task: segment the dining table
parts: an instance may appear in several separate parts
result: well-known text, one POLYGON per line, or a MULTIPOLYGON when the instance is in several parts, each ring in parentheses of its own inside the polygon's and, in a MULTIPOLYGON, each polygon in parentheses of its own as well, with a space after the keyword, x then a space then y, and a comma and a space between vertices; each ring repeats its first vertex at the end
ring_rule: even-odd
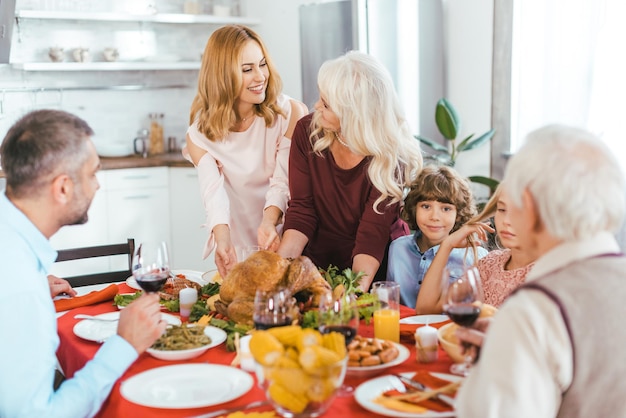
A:
MULTIPOLYGON (((251 373, 254 383, 251 389, 236 399, 220 404, 195 408, 155 408, 139 405, 128 400, 121 394, 121 386, 123 382, 143 372, 160 367, 178 364, 210 364, 231 366, 237 353, 228 350, 225 343, 208 350, 200 356, 188 360, 176 361, 159 360, 146 353, 141 354, 114 385, 110 394, 97 415, 98 418, 139 417, 191 417, 219 410, 245 406, 255 401, 261 401, 266 399, 265 393, 258 384, 255 374, 251 373)), ((57 353, 57 358, 66 378, 70 378, 94 357, 100 346, 98 342, 91 341, 78 337, 73 330, 80 319, 73 318, 78 314, 97 315, 117 311, 117 307, 110 300, 100 303, 76 308, 58 316, 57 321, 60 343, 57 353)), ((439 345, 437 360, 430 363, 419 363, 416 358, 416 350, 412 336, 412 332, 421 325, 401 325, 401 336, 400 343, 408 347, 409 355, 405 361, 381 372, 380 375, 395 373, 414 372, 421 370, 447 374, 453 361, 439 345)), ((362 407, 353 396, 337 396, 324 415, 331 417, 369 417, 377 415, 362 407)), ((357 333, 364 337, 374 337, 373 321, 361 321, 357 333)), ((354 376, 347 373, 344 383, 355 388, 366 381, 377 376, 362 377, 354 376)), ((415 312, 412 308, 400 306, 400 318, 414 316, 415 312)), ((119 293, 131 293, 135 290, 123 282, 118 284, 119 293)), ((250 411, 271 411, 272 407, 266 404, 250 411)), ((431 326, 438 327, 446 323, 442 322, 431 326)), ((214 376, 218 381, 221 376, 214 376)))

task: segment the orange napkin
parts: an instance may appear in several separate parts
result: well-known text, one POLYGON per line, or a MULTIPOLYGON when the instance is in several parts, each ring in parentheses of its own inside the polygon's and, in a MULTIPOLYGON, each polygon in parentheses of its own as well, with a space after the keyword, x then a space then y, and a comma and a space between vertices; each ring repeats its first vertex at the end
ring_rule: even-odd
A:
POLYGON ((71 298, 55 300, 54 302, 56 311, 59 312, 90 305, 113 299, 118 293, 118 288, 117 284, 112 284, 101 290, 91 292, 83 296, 79 296, 71 298))
POLYGON ((400 324, 400 342, 405 344, 409 344, 411 345, 415 344, 415 330, 419 327, 424 326, 419 324, 400 324))

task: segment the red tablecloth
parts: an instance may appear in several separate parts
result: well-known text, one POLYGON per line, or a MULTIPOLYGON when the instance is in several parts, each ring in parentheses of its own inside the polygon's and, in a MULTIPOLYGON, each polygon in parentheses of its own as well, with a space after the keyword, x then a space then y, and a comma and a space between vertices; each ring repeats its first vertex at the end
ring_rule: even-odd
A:
MULTIPOLYGON (((97 416, 101 418, 108 417, 187 417, 225 408, 241 405, 246 405, 253 401, 266 399, 264 393, 256 384, 256 377, 252 374, 255 379, 255 384, 251 390, 243 396, 230 402, 210 407, 187 409, 159 409, 146 407, 134 404, 121 396, 120 389, 121 382, 148 369, 180 363, 208 363, 230 365, 236 354, 227 350, 224 344, 209 350, 201 356, 190 360, 175 362, 158 360, 145 353, 137 360, 115 384, 110 395, 97 416)), ((94 315, 117 310, 110 302, 75 309, 58 318, 58 333, 61 340, 57 355, 65 374, 69 378, 94 356, 100 345, 97 343, 84 340, 74 335, 73 327, 79 320, 74 319, 74 314, 81 313, 94 315)), ((383 374, 415 371, 419 369, 447 373, 452 362, 445 352, 440 348, 438 361, 431 364, 422 364, 416 362, 414 345, 406 345, 410 350, 410 356, 404 363, 387 370, 383 374)), ((327 413, 327 416, 369 417, 373 414, 362 408, 353 397, 337 397, 327 413)), ((367 337, 373 336, 373 324, 367 325, 361 322, 358 334, 367 337)), ((346 377, 345 383, 355 387, 364 382, 367 378, 346 377)), ((402 306, 401 317, 414 315, 414 310, 402 306)), ((133 290, 122 284, 119 292, 129 292, 133 290)), ((267 406, 257 410, 272 410, 267 406)))

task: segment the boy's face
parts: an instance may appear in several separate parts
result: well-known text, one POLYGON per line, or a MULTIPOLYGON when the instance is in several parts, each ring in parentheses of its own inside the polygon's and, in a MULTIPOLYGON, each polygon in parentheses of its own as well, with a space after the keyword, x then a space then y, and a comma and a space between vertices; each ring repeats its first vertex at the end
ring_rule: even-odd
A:
POLYGON ((425 239, 425 243, 430 247, 440 244, 449 234, 455 223, 457 215, 456 207, 452 204, 435 201, 422 201, 417 203, 416 212, 416 222, 420 231, 425 239))

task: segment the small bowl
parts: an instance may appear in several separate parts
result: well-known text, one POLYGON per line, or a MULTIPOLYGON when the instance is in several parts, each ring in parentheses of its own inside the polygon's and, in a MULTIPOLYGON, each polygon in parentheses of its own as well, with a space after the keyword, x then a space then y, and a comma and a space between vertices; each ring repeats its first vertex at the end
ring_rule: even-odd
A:
POLYGON ((452 360, 456 363, 462 363, 464 360, 464 356, 458 339, 455 334, 456 330, 460 327, 454 323, 449 323, 439 328, 437 333, 438 339, 441 345, 444 350, 452 360))
POLYGON ((161 360, 172 361, 191 359, 199 356, 211 348, 221 344, 225 341, 227 336, 225 332, 219 328, 211 326, 206 326, 203 333, 211 339, 211 343, 200 347, 183 350, 160 350, 149 348, 146 351, 154 357, 161 360))

